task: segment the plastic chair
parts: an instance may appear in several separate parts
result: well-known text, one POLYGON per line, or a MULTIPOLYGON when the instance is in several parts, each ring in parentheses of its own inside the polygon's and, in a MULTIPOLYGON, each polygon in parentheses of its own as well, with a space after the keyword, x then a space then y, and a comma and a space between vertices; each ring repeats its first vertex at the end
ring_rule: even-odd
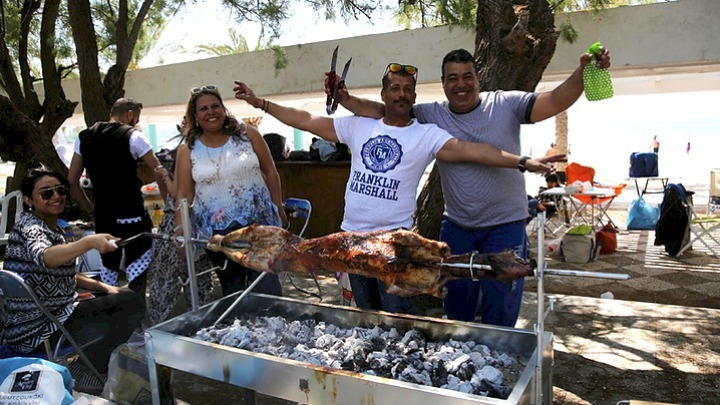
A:
POLYGON ((612 202, 622 191, 628 184, 622 183, 613 186, 603 185, 594 181, 595 173, 594 167, 584 166, 574 162, 567 165, 566 170, 567 184, 571 185, 577 181, 581 183, 589 182, 593 187, 595 191, 605 191, 604 196, 594 196, 578 194, 572 195, 572 199, 580 203, 576 207, 575 217, 585 218, 585 210, 589 207, 592 211, 590 224, 593 225, 593 220, 596 219, 601 223, 606 221, 616 228, 618 227, 612 220, 607 212, 612 202), (594 210, 598 210, 598 214, 596 216, 594 210))
MULTIPOLYGON (((65 327, 45 306, 33 290, 18 274, 5 270, 0 270, 0 298, 5 299, 9 298, 28 301, 32 302, 42 313, 47 319, 57 326, 61 333, 61 337, 58 341, 54 350, 47 339, 44 343, 47 360, 61 364, 66 364, 77 384, 89 387, 102 389, 106 378, 102 376, 84 353, 82 349, 98 341, 104 337, 96 333, 91 334, 81 345, 76 341, 65 327), (83 368, 73 367, 74 362, 69 359, 77 355, 91 376, 88 376, 83 368), (65 346, 65 340, 69 343, 71 347, 65 346), (95 381, 88 377, 94 377, 95 381)), ((0 342, 4 341, 4 329, 0 334, 0 342)), ((4 351, 11 350, 9 346, 5 346, 4 351)), ((32 357, 38 357, 38 353, 33 353, 32 357)), ((19 352, 14 355, 23 356, 19 352)))
MULTIPOLYGON (((300 237, 302 237, 307 227, 312 210, 311 203, 307 199, 289 198, 283 202, 284 209, 288 218, 291 222, 291 227, 296 227, 293 223, 295 219, 303 220, 301 230, 296 234, 300 237)), ((294 281, 289 272, 286 272, 285 279, 290 282, 293 287, 302 293, 313 296, 322 301, 322 290, 318 280, 314 272, 309 272, 319 292, 317 293, 305 290, 297 286, 294 281)))
POLYGON ((0 238, 0 246, 7 245, 11 226, 9 221, 10 205, 13 200, 15 201, 15 212, 13 224, 19 220, 23 210, 22 199, 22 194, 20 190, 16 190, 9 193, 2 198, 2 210, 0 220, 0 238))

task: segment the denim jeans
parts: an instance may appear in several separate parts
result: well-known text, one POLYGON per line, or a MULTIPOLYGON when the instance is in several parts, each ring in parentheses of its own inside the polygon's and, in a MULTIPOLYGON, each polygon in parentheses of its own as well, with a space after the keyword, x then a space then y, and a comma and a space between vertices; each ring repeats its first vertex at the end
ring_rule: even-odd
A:
POLYGON ((349 277, 352 289, 353 297, 358 308, 369 310, 374 310, 381 309, 388 312, 411 314, 416 314, 417 312, 409 297, 403 297, 388 293, 386 285, 382 281, 354 274, 349 274, 349 277), (373 304, 372 300, 373 294, 378 294, 380 299, 380 308, 373 304))
MULTIPOLYGON (((448 293, 443 302, 443 307, 449 319, 475 322, 478 302, 481 306, 481 315, 482 323, 503 326, 514 327, 518 317, 521 303, 524 284, 524 279, 520 279, 510 283, 495 281, 488 279, 478 281, 466 280, 452 280, 446 283, 448 293)), ((523 258, 527 258, 527 253, 525 221, 523 220, 475 230, 465 229, 445 218, 441 226, 440 240, 445 241, 450 246, 452 254, 460 254, 476 251, 480 253, 498 253, 510 249, 523 258)))

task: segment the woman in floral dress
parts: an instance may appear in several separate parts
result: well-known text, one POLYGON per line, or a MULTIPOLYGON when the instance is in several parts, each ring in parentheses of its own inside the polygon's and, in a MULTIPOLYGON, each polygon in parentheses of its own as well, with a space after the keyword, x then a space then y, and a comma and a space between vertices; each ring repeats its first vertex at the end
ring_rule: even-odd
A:
MULTIPOLYGON (((282 207, 280 179, 266 142, 256 128, 242 123, 229 113, 216 86, 208 85, 192 89, 186 110, 186 117, 188 126, 186 143, 178 149, 177 164, 178 200, 185 198, 193 204, 192 219, 195 236, 200 239, 206 239, 215 234, 226 234, 234 230, 253 224, 280 226, 288 222, 282 207)), ((260 274, 225 258, 221 253, 205 252, 216 266, 224 267, 227 261, 225 269, 216 272, 225 296, 246 288, 260 274)), ((255 292, 281 296, 282 292, 278 276, 269 273, 255 288, 255 292)), ((181 223, 180 214, 176 213, 176 223, 181 223)))

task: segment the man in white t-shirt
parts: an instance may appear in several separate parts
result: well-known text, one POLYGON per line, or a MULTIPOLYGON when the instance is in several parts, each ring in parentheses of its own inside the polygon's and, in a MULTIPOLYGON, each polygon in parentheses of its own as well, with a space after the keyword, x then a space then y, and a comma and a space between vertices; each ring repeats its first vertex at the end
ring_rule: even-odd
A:
MULTIPOLYGON (((352 151, 351 172, 346 188, 344 218, 340 228, 345 231, 365 231, 388 230, 411 227, 416 206, 415 199, 418 184, 427 165, 435 158, 457 162, 474 162, 492 166, 518 169, 519 165, 533 172, 544 172, 552 169, 545 163, 554 158, 533 159, 510 154, 487 144, 461 141, 433 124, 420 124, 409 115, 416 98, 415 87, 418 69, 413 66, 392 63, 387 66, 383 75, 381 97, 385 105, 385 117, 378 119, 354 116, 331 118, 316 116, 302 110, 281 106, 256 96, 250 87, 236 80, 235 96, 272 115, 287 125, 315 134, 329 141, 346 143, 352 151)), ((350 279, 354 298, 358 307, 365 309, 381 309, 391 312, 416 313, 410 299, 387 293, 385 285, 381 281, 351 274, 350 279), (382 308, 372 308, 369 297, 374 289, 378 289, 382 308)))
MULTIPOLYGON (((153 170, 160 165, 147 138, 135 127, 139 122, 142 104, 130 98, 120 98, 112 105, 110 122, 99 122, 80 132, 76 141, 68 175, 72 196, 85 210, 94 214, 95 231, 99 233, 109 233, 122 239, 152 230, 152 223, 145 207, 140 189, 142 185, 137 175, 137 161, 141 159, 154 175, 164 200, 167 191, 161 177, 162 172, 153 170), (91 179, 94 205, 79 184, 83 170, 87 170, 87 176, 91 179)), ((124 248, 125 259, 121 250, 102 255, 101 281, 111 285, 118 285, 118 271, 125 270, 130 288, 139 293, 144 294, 146 282, 146 270, 152 257, 151 241, 146 239, 134 242, 124 248)))

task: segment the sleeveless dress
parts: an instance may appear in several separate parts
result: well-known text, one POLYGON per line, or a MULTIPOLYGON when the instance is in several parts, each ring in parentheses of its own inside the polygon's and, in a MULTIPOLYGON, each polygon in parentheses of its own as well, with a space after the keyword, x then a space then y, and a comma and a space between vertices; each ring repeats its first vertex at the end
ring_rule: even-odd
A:
MULTIPOLYGON (((231 136, 223 146, 215 148, 207 148, 201 141, 196 141, 191 152, 192 174, 195 184, 194 208, 191 215, 195 236, 199 239, 207 239, 214 234, 226 234, 234 230, 253 224, 281 226, 281 221, 277 207, 272 200, 270 192, 260 169, 259 160, 250 142, 243 133, 239 136, 231 136)), ((228 259, 222 253, 206 252, 212 263, 220 268, 216 271, 224 297, 245 288, 262 273, 244 267, 228 259)), ((282 296, 282 290, 278 275, 274 274, 267 274, 252 291, 260 293, 282 296)))
POLYGON ((216 231, 227 229, 234 221, 241 227, 254 224, 281 226, 281 222, 276 205, 272 201, 271 196, 260 170, 259 161, 249 140, 242 136, 232 136, 222 147, 208 148, 202 142, 196 141, 191 152, 192 172, 195 188, 194 206, 192 216, 197 238, 207 239, 216 231))

